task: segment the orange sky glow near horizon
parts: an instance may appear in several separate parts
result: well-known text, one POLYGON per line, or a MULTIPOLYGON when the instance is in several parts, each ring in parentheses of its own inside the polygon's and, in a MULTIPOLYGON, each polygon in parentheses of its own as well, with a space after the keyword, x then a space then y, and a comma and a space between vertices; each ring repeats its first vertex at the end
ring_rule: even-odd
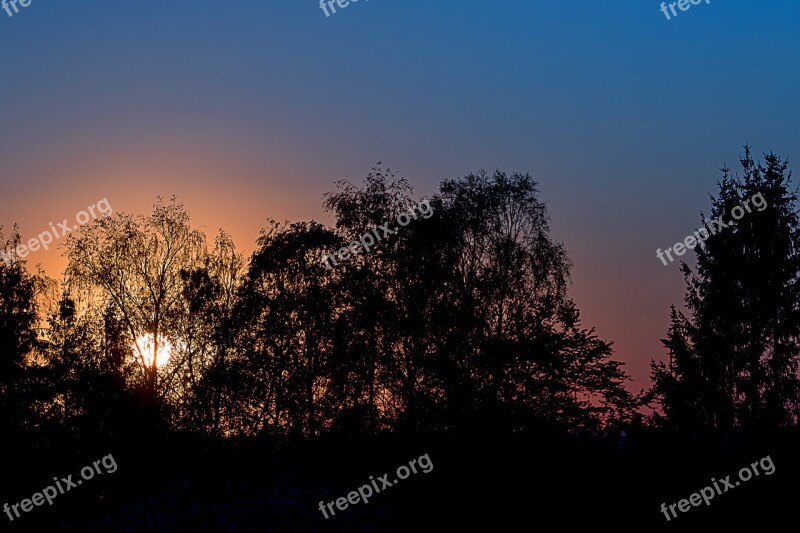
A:
MULTIPOLYGON (((13 200, 0 219, 6 237, 13 224, 18 223, 24 243, 63 219, 74 220, 75 214, 105 197, 115 212, 149 214, 158 195, 168 200, 174 194, 190 213, 192 226, 203 230, 210 245, 220 228, 230 234, 238 251, 247 259, 255 249, 260 230, 266 226, 269 218, 282 221, 316 220, 331 226, 334 217, 322 210, 323 193, 335 190, 335 181, 344 177, 357 185, 376 162, 366 162, 348 175, 325 174, 308 167, 270 169, 268 158, 255 157, 234 143, 232 149, 165 146, 137 154, 69 155, 59 158, 53 155, 17 172, 28 177, 11 185, 13 200), (43 194, 38 184, 52 183, 55 175, 59 184, 43 194)), ((663 302, 660 315, 652 310, 659 292, 668 290, 675 295, 674 302, 680 304, 682 285, 678 276, 653 276, 640 271, 642 285, 651 289, 620 295, 615 288, 619 283, 615 258, 608 260, 607 243, 564 229, 558 199, 548 198, 548 183, 542 183, 542 198, 548 201, 555 239, 565 242, 569 256, 573 263, 571 295, 581 311, 584 327, 595 327, 599 336, 614 343, 615 359, 626 362, 625 369, 634 377, 628 387, 633 393, 648 386, 649 359, 664 356, 659 341, 666 329, 669 301, 663 302), (661 286, 652 287, 652 279, 658 280, 661 286), (636 313, 636 305, 649 312, 636 313)), ((63 238, 50 245, 50 250, 32 252, 25 258, 32 271, 40 263, 49 277, 59 280, 67 261, 63 256, 63 238)), ((408 176, 416 197, 429 195, 433 190, 423 190, 413 177, 408 176)), ((652 267, 664 269, 654 260, 652 267)))

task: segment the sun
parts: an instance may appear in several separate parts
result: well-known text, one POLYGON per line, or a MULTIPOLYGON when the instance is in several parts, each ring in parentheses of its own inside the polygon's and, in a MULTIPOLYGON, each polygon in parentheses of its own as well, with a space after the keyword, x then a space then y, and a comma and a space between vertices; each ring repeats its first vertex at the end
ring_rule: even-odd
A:
MULTIPOLYGON (((145 363, 148 368, 152 365, 153 359, 153 349, 154 339, 152 333, 139 336, 136 340, 137 351, 134 346, 137 359, 139 356, 139 349, 144 356, 145 363)), ((156 366, 160 368, 164 367, 168 362, 171 355, 172 347, 170 342, 160 336, 158 351, 156 359, 156 366)))

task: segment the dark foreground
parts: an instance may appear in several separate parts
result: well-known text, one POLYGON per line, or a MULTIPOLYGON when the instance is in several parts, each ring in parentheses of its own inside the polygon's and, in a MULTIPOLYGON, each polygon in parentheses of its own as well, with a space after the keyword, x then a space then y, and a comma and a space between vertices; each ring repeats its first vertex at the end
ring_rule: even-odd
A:
POLYGON ((620 531, 693 529, 700 526, 727 527, 751 524, 766 528, 794 521, 798 491, 796 487, 798 436, 796 431, 754 438, 742 436, 703 440, 679 440, 653 432, 585 437, 532 430, 525 436, 495 436, 489 427, 445 436, 390 437, 365 440, 330 439, 311 443, 221 442, 185 437, 139 439, 87 447, 77 442, 46 450, 19 441, 22 452, 7 456, 1 503, 16 504, 52 483, 53 477, 80 479, 81 468, 111 453, 119 469, 99 474, 53 499, 53 505, 35 506, 11 523, 3 512, 4 531, 141 532, 303 532, 326 531, 361 532, 484 530, 492 531, 549 530, 560 526, 609 525, 620 531), (703 501, 668 521, 659 506, 675 504, 711 485, 714 477, 722 494, 714 494, 708 507, 703 501), (396 484, 340 511, 335 502, 373 481, 378 488, 384 478, 396 484), (773 467, 771 476, 763 472, 736 486, 740 470, 768 456, 773 467), (427 474, 417 464, 404 480, 397 480, 397 468, 427 454, 427 474), (318 502, 332 503, 335 515, 325 519, 318 502), (732 490, 718 483, 728 475, 732 490))

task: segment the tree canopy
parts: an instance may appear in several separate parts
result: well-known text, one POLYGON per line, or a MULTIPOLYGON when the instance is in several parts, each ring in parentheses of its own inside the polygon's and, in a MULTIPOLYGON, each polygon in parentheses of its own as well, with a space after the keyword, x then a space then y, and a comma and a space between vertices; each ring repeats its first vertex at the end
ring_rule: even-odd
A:
POLYGON ((276 223, 265 228, 249 261, 245 262, 225 232, 209 247, 204 234, 191 226, 188 211, 174 198, 168 202, 159 198, 149 216, 115 213, 77 231, 67 242, 68 267, 58 296, 37 316, 33 280, 18 262, 0 265, 0 340, 3 344, 3 407, 17 400, 13 384, 34 367, 39 423, 78 433, 122 430, 114 422, 134 409, 152 410, 167 428, 220 436, 315 437, 329 433, 370 434, 386 431, 441 431, 483 419, 512 432, 540 422, 558 427, 594 429, 629 419, 636 401, 625 391, 622 364, 611 359, 612 345, 580 325, 579 312, 567 293, 570 265, 564 246, 551 239, 547 209, 530 174, 480 173, 443 181, 437 193, 419 203, 407 181, 378 164, 359 187, 343 180, 326 198, 323 207, 335 215, 335 227, 328 228, 316 222, 276 223), (394 225, 372 248, 330 268, 319 259, 387 223, 394 225), (171 354, 166 364, 151 355, 167 344, 171 354), (394 221, 422 205, 424 216, 407 216, 405 226, 394 221), (40 343, 35 332, 37 318, 46 323, 40 343))

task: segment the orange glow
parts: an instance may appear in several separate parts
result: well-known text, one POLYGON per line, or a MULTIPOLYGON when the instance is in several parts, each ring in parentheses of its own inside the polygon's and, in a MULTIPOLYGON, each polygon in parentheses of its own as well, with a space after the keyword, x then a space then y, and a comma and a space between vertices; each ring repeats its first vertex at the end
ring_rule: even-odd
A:
MULTIPOLYGON (((139 336, 136 340, 136 353, 138 358, 140 353, 143 354, 146 366, 151 368, 153 361, 153 351, 154 339, 152 333, 139 336)), ((171 344, 165 339, 160 339, 156 362, 156 366, 160 368, 164 367, 169 361, 172 350, 171 344)))

